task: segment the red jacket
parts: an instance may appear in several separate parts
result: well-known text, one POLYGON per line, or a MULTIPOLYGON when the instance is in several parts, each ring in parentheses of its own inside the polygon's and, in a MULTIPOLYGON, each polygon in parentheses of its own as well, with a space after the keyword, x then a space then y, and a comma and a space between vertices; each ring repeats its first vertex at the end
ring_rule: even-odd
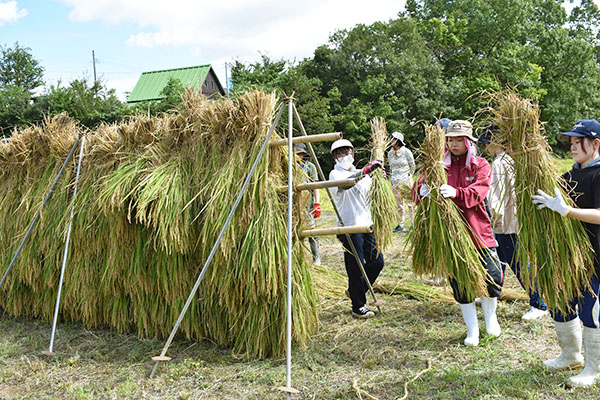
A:
MULTIPOLYGON (((483 158, 468 154, 460 157, 451 156, 449 165, 446 165, 446 170, 448 177, 448 184, 456 189, 457 193, 456 197, 452 199, 461 211, 465 220, 471 228, 469 232, 474 243, 477 248, 491 248, 497 246, 493 235, 490 219, 485 209, 484 200, 489 190, 491 175, 491 168, 488 162, 483 158), (471 157, 471 162, 466 166, 467 157, 471 157)), ((420 186, 424 183, 422 177, 416 182, 416 187, 413 191, 413 196, 418 203, 418 195, 420 186)))

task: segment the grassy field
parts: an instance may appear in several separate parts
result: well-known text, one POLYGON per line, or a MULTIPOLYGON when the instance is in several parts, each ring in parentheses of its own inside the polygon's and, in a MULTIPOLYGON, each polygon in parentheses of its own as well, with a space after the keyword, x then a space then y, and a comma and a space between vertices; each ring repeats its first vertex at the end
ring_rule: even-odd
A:
MULTIPOLYGON (((385 302, 381 313, 366 322, 351 319, 349 301, 343 296, 343 290, 333 291, 324 287, 320 302, 320 329, 305 348, 294 347, 292 385, 302 392, 292 398, 305 399, 398 399, 405 395, 404 385, 422 372, 421 376, 408 385, 408 399, 600 399, 600 385, 590 389, 568 390, 563 384, 571 372, 549 373, 540 366, 543 359, 558 355, 559 351, 550 316, 539 321, 525 322, 519 318, 530 308, 523 300, 499 302, 498 313, 503 332, 499 338, 486 337, 480 309, 481 343, 476 349, 461 345, 466 333, 458 305, 451 302, 423 302, 402 295, 378 294, 385 302)), ((276 388, 285 384, 285 358, 251 361, 236 359, 228 349, 218 348, 209 341, 195 342, 176 340, 168 353, 174 360, 161 365, 155 378, 148 379, 153 363, 150 358, 160 353, 164 340, 140 340, 134 335, 115 334, 107 330, 88 330, 76 324, 59 324, 55 345, 56 357, 48 358, 40 353, 48 347, 51 325, 46 321, 5 317, 0 318, 0 399, 281 399, 286 397, 276 388)), ((401 284, 423 281, 411 273, 403 249, 405 235, 397 234, 393 248, 385 253, 386 265, 382 273, 382 281, 401 284)), ((323 238, 321 242, 323 262, 331 271, 343 274, 342 248, 335 238, 323 238)), ((324 199, 322 225, 333 224, 334 216, 330 204, 324 199)), ((512 273, 508 271, 505 287, 518 291, 518 283, 512 273)))

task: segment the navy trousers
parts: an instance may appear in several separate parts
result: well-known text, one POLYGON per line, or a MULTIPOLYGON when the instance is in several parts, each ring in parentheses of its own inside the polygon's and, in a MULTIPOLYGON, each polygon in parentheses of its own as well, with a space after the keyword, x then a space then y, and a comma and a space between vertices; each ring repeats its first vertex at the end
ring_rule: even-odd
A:
MULTIPOLYGON (((495 248, 484 248, 479 250, 480 260, 486 271, 488 276, 488 280, 487 289, 489 297, 499 297, 500 295, 504 279, 504 275, 495 248)), ((470 299, 465 295, 464 291, 460 290, 458 283, 455 279, 450 278, 449 282, 453 292, 454 299, 461 304, 467 304, 473 302, 475 299, 470 299)))
MULTIPOLYGON (((517 243, 518 238, 517 234, 495 234, 496 241, 498 242, 497 250, 500 261, 502 261, 502 267, 504 273, 507 264, 509 265, 523 287, 521 276, 521 265, 516 256, 518 241, 517 243)), ((547 310, 547 306, 541 298, 536 284, 534 288, 529 291, 529 302, 530 306, 543 310, 547 310)))
MULTIPOLYGON (((348 234, 352 241, 365 270, 370 283, 373 284, 380 273, 384 265, 384 259, 382 254, 378 252, 374 235, 372 233, 348 234)), ((344 251, 344 261, 348 279, 348 288, 352 304, 353 311, 358 311, 358 309, 366 304, 366 298, 365 294, 368 288, 349 244, 346 239, 346 235, 338 235, 337 237, 343 245, 344 251)))
POLYGON ((574 299, 569 305, 574 311, 564 314, 557 310, 550 310, 553 319, 558 322, 566 322, 572 320, 578 316, 581 320, 584 326, 591 328, 600 328, 600 304, 599 300, 600 292, 600 279, 597 275, 593 275, 591 282, 591 290, 585 291, 582 297, 574 299))

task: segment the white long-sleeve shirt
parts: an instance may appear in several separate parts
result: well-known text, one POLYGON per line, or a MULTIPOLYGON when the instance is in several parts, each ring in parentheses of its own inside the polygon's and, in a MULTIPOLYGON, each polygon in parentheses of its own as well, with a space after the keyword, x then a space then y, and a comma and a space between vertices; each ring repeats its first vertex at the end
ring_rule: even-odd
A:
MULTIPOLYGON (((351 188, 344 190, 341 188, 331 188, 332 197, 340 213, 342 220, 344 226, 366 225, 368 226, 373 225, 373 222, 370 210, 370 203, 368 197, 369 190, 371 185, 371 178, 367 175, 351 188)), ((351 170, 345 170, 336 164, 334 168, 329 175, 329 180, 333 180, 346 179, 360 171, 353 167, 351 170)))
POLYGON ((514 160, 507 154, 503 152, 496 155, 492 165, 490 188, 487 196, 492 213, 495 218, 493 221, 493 231, 497 234, 513 234, 518 233, 518 221, 517 216, 514 175, 514 160))

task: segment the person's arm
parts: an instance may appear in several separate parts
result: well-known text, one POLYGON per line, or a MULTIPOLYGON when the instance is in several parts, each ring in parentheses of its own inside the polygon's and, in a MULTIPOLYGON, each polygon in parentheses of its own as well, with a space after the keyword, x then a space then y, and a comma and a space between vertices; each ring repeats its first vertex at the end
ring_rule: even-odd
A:
POLYGON ((538 195, 533 195, 532 198, 533 202, 538 206, 538 209, 548 208, 558 213, 564 217, 571 217, 579 220, 583 222, 600 225, 600 207, 596 208, 577 208, 569 206, 564 199, 558 187, 555 187, 554 192, 555 196, 554 197, 546 193, 540 189, 538 189, 538 195))
POLYGON ((406 152, 409 165, 410 169, 410 175, 412 176, 414 174, 416 167, 413 154, 412 153, 410 150, 406 149, 406 152))
POLYGON ((507 176, 504 164, 499 160, 492 162, 491 169, 490 189, 487 196, 492 214, 492 218, 494 226, 502 226, 503 217, 507 201, 507 190, 508 186, 506 180, 511 178, 507 176))
POLYGON ((600 208, 588 208, 584 209, 576 208, 571 208, 571 209, 566 216, 572 217, 581 221, 592 224, 600 225, 600 208))

